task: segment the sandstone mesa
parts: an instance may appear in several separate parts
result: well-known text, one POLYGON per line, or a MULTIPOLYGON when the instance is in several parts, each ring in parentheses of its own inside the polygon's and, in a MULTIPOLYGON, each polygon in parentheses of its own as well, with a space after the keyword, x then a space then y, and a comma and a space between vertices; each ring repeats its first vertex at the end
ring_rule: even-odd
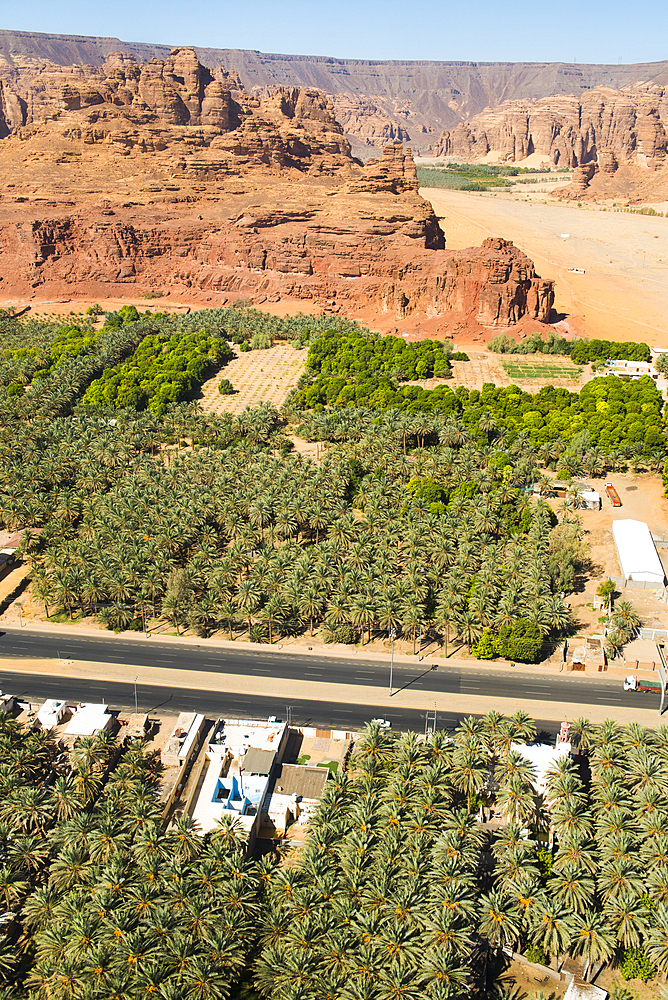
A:
POLYGON ((279 88, 264 99, 245 91, 236 73, 203 67, 192 48, 177 48, 165 59, 141 64, 125 53, 110 53, 101 67, 39 65, 5 71, 1 91, 0 226, 0 296, 51 298, 57 294, 136 297, 166 288, 220 304, 240 298, 258 304, 286 298, 334 311, 404 320, 414 317, 442 317, 444 330, 514 325, 524 317, 547 322, 553 302, 553 283, 539 279, 529 258, 501 238, 488 240, 479 248, 449 253, 431 206, 419 196, 411 151, 393 144, 365 164, 354 158, 330 100, 315 89, 279 88))

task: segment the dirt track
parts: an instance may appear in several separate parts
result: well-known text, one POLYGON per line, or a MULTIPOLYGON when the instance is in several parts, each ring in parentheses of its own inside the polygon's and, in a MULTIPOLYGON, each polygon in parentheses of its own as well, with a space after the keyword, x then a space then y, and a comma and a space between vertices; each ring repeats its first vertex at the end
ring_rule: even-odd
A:
POLYGON ((431 202, 445 232, 448 248, 459 249, 479 244, 486 236, 495 235, 510 239, 534 261, 539 274, 556 282, 556 311, 565 315, 568 327, 583 336, 620 340, 638 340, 659 346, 668 346, 668 219, 628 214, 560 203, 543 198, 517 200, 511 196, 499 194, 473 194, 434 188, 421 190, 422 195, 431 202), (571 267, 584 268, 585 274, 569 273, 571 267))

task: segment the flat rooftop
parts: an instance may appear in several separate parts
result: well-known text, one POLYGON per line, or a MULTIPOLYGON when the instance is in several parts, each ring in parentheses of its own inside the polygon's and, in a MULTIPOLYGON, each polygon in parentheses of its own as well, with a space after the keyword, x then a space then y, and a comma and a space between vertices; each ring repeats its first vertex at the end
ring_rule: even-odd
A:
POLYGON ((330 772, 327 767, 293 765, 289 764, 283 764, 277 774, 274 785, 274 791, 280 794, 290 796, 295 795, 299 798, 316 799, 321 796, 330 772))
POLYGON ((217 744, 227 748, 236 757, 246 752, 250 747, 275 753, 280 745, 282 735, 286 727, 286 723, 273 723, 254 720, 249 721, 229 720, 219 720, 209 740, 209 746, 217 744))

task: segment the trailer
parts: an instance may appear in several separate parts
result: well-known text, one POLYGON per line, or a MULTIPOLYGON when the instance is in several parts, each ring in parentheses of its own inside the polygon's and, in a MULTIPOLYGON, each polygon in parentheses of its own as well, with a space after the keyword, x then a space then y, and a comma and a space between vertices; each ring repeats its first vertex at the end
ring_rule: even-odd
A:
POLYGON ((620 498, 615 488, 612 483, 605 483, 605 492, 613 507, 621 507, 622 503, 620 498))
POLYGON ((657 681, 639 679, 634 675, 630 675, 625 678, 623 685, 624 691, 634 691, 644 693, 661 693, 661 683, 657 681))

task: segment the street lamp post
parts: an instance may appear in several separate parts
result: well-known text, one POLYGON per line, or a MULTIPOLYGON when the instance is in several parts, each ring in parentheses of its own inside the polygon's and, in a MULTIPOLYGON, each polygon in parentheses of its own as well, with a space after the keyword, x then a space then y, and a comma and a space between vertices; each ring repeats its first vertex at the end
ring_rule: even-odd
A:
POLYGON ((393 678, 393 663, 394 647, 394 643, 396 636, 396 630, 392 629, 390 633, 391 639, 392 640, 391 655, 390 673, 389 682, 389 697, 392 698, 393 678))
POLYGON ((138 714, 138 710, 137 689, 137 677, 135 677, 134 682, 134 690, 135 710, 135 714, 138 714))

